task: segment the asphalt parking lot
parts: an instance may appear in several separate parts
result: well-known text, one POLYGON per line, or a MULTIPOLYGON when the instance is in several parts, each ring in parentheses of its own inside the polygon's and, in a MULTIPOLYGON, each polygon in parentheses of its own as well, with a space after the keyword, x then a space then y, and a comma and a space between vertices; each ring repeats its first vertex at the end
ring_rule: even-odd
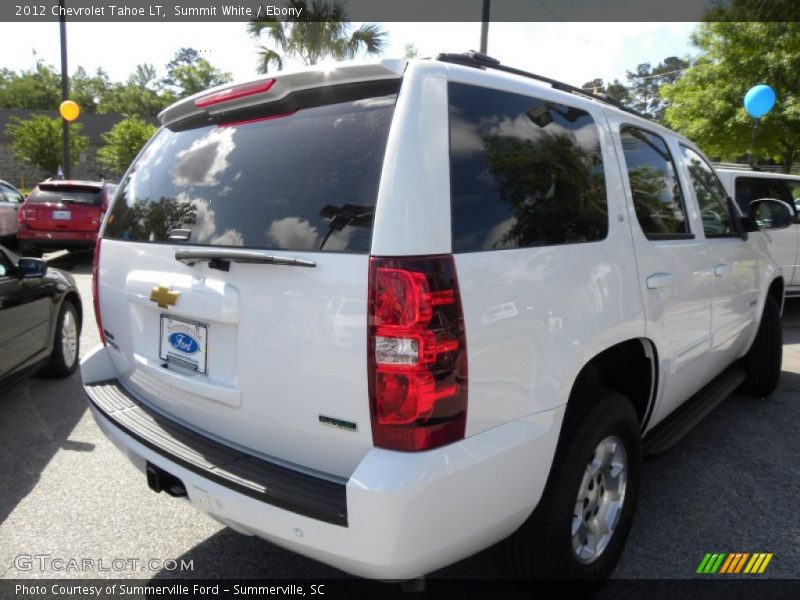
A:
MULTIPOLYGON (((306 578, 314 580, 343 577, 341 572, 291 553, 262 540, 245 537, 200 514, 183 501, 150 492, 143 477, 99 431, 87 409, 78 373, 66 380, 31 379, 0 395, 0 578, 37 577, 97 577, 306 578), (192 561, 193 570, 171 570, 159 564, 92 573, 59 570, 52 565, 20 563, 19 555, 34 555, 111 561, 116 558, 192 561)), ((770 400, 762 401, 733 396, 721 405, 677 447, 658 460, 647 462, 634 528, 615 575, 620 578, 690 578, 706 552, 771 552, 775 555, 764 576, 800 579, 800 521, 797 517, 800 471, 800 300, 788 301, 784 319, 784 362, 780 389, 770 400)), ((51 262, 74 273, 82 293, 86 317, 81 338, 81 355, 99 343, 91 304, 91 266, 86 256, 62 255, 51 262)), ((487 551, 434 574, 444 578, 494 578, 503 576, 487 551)))

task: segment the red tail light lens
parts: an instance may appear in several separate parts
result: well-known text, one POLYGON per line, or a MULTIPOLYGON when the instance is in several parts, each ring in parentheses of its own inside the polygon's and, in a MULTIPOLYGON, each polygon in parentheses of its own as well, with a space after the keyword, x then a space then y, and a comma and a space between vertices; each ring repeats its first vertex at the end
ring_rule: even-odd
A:
POLYGON ((202 108, 234 100, 253 95, 266 92, 275 84, 274 78, 262 81, 254 82, 232 86, 219 91, 213 92, 194 100, 194 103, 197 108, 202 108))
POLYGON ((441 446, 464 438, 467 403, 467 353, 463 315, 453 256, 403 258, 370 258, 369 336, 369 359, 370 393, 373 441, 376 446, 398 450, 417 451, 441 446))
POLYGON ((95 245, 92 268, 92 287, 93 305, 101 343, 106 346, 106 341, 100 312, 99 301, 98 275, 101 246, 102 239, 98 236, 95 245))
POLYGON ((22 222, 24 220, 32 221, 30 220, 36 220, 37 216, 37 212, 36 209, 28 208, 22 208, 18 213, 18 221, 22 222))

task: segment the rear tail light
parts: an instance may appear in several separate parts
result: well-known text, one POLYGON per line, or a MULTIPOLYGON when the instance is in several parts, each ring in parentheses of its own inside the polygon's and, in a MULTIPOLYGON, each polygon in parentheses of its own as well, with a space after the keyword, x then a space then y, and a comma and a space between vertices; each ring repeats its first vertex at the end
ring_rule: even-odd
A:
POLYGON ((102 238, 98 237, 95 244, 92 268, 92 285, 93 305, 101 343, 106 346, 105 334, 102 324, 99 302, 99 289, 98 285, 99 265, 102 238))
POLYGON ((37 216, 37 212, 36 209, 28 208, 22 208, 18 214, 18 221, 22 222, 24 220, 36 220, 37 216))
POLYGON ((430 449, 463 439, 465 430, 467 403, 467 353, 463 315, 453 256, 436 257, 370 258, 369 338, 369 362, 370 396, 373 441, 376 446, 397 450, 416 451, 430 449))

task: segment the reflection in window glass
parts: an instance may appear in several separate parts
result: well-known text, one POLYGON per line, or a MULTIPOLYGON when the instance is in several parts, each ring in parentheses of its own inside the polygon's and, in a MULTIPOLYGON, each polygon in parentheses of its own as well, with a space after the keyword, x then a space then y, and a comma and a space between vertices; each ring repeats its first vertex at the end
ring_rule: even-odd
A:
POLYGON ((449 83, 453 252, 463 252, 595 241, 606 238, 608 226, 606 189, 597 128, 590 115, 585 111, 527 96, 456 83, 449 83))
POLYGON ((166 242, 172 229, 189 229, 189 244, 277 249, 340 251, 365 253, 369 251, 374 208, 396 94, 376 96, 372 87, 355 100, 358 90, 350 90, 349 101, 331 104, 330 93, 321 100, 324 104, 307 107, 280 118, 255 119, 234 125, 208 125, 177 131, 162 129, 152 141, 119 187, 104 237, 139 241, 166 242))
POLYGON ((710 165, 697 153, 691 149, 681 145, 681 150, 683 154, 698 204, 706 237, 735 235, 736 233, 732 226, 732 221, 728 206, 727 195, 723 187, 710 165))
POLYGON ((629 126, 623 126, 620 133, 636 215, 643 232, 649 237, 667 237, 690 234, 681 190, 672 159, 666 144, 662 138, 654 134, 629 126))

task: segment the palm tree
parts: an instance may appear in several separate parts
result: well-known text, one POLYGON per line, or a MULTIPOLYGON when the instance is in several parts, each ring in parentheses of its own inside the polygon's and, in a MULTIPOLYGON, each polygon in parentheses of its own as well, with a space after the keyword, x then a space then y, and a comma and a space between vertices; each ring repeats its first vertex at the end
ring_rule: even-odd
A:
POLYGON ((283 60, 287 57, 299 58, 307 65, 314 65, 324 58, 332 57, 338 60, 353 59, 362 48, 367 54, 381 54, 387 43, 385 31, 375 24, 364 24, 350 34, 351 25, 347 19, 343 0, 289 0, 288 6, 297 10, 301 16, 294 21, 281 22, 271 17, 262 17, 252 20, 248 25, 248 32, 254 39, 261 39, 263 33, 282 53, 263 45, 259 46, 259 64, 257 68, 259 73, 267 73, 273 64, 280 71, 283 67, 283 60))

